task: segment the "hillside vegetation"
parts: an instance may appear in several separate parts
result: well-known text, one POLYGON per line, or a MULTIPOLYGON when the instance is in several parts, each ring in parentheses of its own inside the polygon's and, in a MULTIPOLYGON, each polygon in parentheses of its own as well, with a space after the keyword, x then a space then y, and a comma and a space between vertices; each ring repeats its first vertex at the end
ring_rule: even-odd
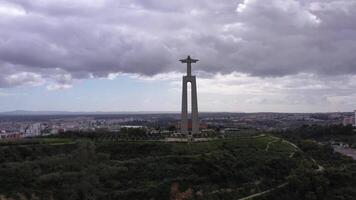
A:
POLYGON ((275 137, 267 136, 249 137, 226 140, 219 140, 197 143, 173 143, 137 141, 133 142, 95 142, 83 140, 49 139, 42 139, 0 143, 0 166, 0 193, 9 197, 53 199, 164 199, 233 199, 240 198, 272 188, 284 183, 292 170, 297 168, 302 156, 295 158, 294 154, 297 150, 292 146, 275 137))
POLYGON ((334 152, 330 146, 322 146, 311 140, 292 138, 296 145, 278 137, 263 134, 256 136, 245 136, 227 139, 217 139, 203 142, 179 143, 137 140, 133 141, 123 140, 104 140, 86 137, 50 138, 41 138, 12 141, 0 141, 0 199, 8 200, 13 199, 94 200, 141 199, 224 199, 295 200, 299 199, 318 200, 347 199, 352 200, 356 195, 356 163, 351 159, 334 152))

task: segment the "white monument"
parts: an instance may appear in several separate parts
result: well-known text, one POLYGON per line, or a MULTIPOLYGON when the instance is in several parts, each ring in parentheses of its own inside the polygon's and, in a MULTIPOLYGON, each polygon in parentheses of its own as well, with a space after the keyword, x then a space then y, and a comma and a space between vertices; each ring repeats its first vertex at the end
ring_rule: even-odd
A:
POLYGON ((189 56, 185 59, 179 60, 183 63, 187 63, 187 75, 183 76, 183 80, 182 101, 182 108, 181 119, 182 117, 181 126, 181 133, 190 137, 194 135, 199 133, 199 124, 198 111, 197 94, 196 77, 191 75, 191 65, 192 63, 196 63, 198 60, 190 58, 190 56, 189 56), (187 86, 188 82, 192 83, 191 84, 191 128, 190 130, 188 116, 188 111, 187 86))

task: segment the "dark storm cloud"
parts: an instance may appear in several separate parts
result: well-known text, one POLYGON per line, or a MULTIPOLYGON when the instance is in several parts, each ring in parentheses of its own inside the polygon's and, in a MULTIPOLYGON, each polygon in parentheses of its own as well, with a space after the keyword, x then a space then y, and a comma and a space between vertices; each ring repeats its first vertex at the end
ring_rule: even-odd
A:
POLYGON ((0 70, 4 71, 0 76, 0 87, 6 87, 28 83, 39 82, 41 78, 48 78, 58 82, 56 74, 60 71, 61 76, 77 79, 92 77, 105 77, 111 73, 133 73, 143 75, 152 75, 174 71, 183 71, 183 67, 176 60, 190 53, 201 60, 197 68, 206 73, 225 73, 240 72, 262 77, 269 76, 281 76, 302 73, 310 73, 322 75, 345 74, 356 74, 356 50, 356 15, 355 11, 356 3, 352 0, 316 0, 312 1, 296 0, 242 0, 238 1, 228 0, 221 1, 209 0, 192 1, 184 0, 173 1, 151 0, 82 0, 74 1, 64 0, 54 1, 32 0, 0 0, 0 70))

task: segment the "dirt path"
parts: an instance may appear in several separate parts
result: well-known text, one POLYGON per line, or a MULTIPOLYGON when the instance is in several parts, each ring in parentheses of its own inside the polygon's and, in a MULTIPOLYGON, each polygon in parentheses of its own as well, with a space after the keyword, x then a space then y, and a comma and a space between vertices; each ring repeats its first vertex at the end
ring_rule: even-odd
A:
POLYGON ((288 183, 286 182, 271 189, 258 193, 242 198, 238 199, 241 200, 247 200, 252 199, 257 197, 262 196, 269 193, 274 191, 275 190, 282 188, 288 185, 288 183))
POLYGON ((268 142, 266 146, 265 150, 267 153, 269 149, 272 144, 277 142, 280 140, 273 140, 275 141, 268 142))
MULTIPOLYGON (((273 188, 266 190, 262 192, 257 193, 243 198, 238 199, 240 200, 250 200, 267 194, 276 190, 284 187, 288 185, 288 182, 287 182, 273 188)), ((301 149, 296 145, 295 144, 285 140, 277 137, 271 136, 272 137, 276 139, 276 140, 269 142, 268 143, 266 146, 265 151, 268 151, 271 145, 276 142, 281 142, 286 143, 290 145, 294 148, 295 151, 291 153, 289 157, 293 157, 294 155, 297 151, 301 151, 301 149)), ((320 172, 324 171, 324 167, 320 165, 313 159, 311 159, 317 166, 318 164, 318 169, 315 170, 319 172, 320 172)), ((356 153, 356 151, 354 152, 356 153)), ((356 156, 356 154, 354 155, 356 156)))

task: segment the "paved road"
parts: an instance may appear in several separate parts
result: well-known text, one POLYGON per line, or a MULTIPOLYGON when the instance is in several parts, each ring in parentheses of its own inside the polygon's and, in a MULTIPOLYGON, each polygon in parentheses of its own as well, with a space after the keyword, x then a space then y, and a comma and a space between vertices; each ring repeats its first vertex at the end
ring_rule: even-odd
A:
POLYGON ((341 147, 337 146, 335 146, 334 149, 334 151, 338 152, 342 154, 350 157, 354 159, 355 161, 356 159, 356 149, 348 148, 341 147))

